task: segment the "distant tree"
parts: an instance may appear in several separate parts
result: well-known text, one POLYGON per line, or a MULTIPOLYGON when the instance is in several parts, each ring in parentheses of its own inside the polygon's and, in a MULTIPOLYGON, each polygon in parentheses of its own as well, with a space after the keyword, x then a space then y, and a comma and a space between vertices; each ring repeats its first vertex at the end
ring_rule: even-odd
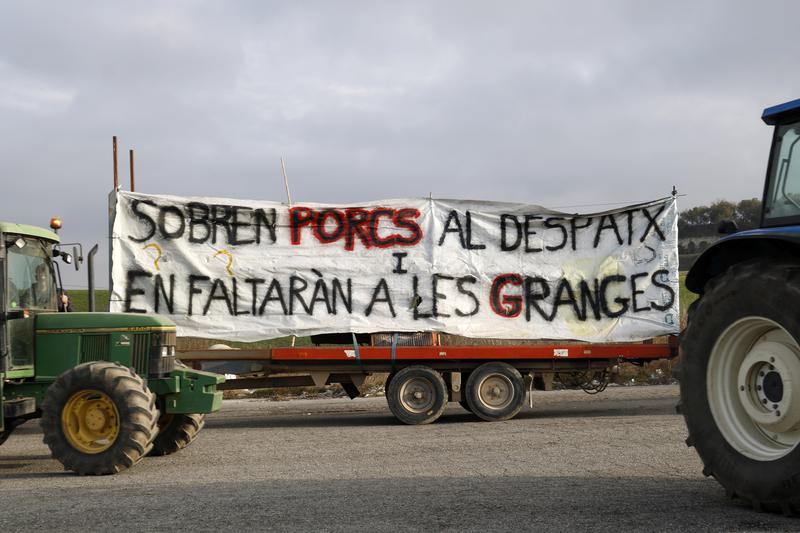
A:
POLYGON ((745 229, 754 228, 758 226, 760 222, 762 204, 761 200, 755 198, 742 200, 736 205, 736 214, 735 221, 740 229, 745 229))
POLYGON ((710 223, 709 210, 708 206, 697 206, 680 212, 679 217, 679 224, 690 226, 705 224, 710 223))
POLYGON ((757 227, 760 221, 761 205, 761 200, 753 198, 742 200, 736 203, 725 200, 718 200, 707 206, 696 206, 680 212, 678 223, 679 231, 691 226, 711 224, 716 224, 724 220, 733 220, 740 229, 744 229, 757 227))
POLYGON ((710 223, 718 223, 724 220, 734 220, 736 215, 737 205, 731 202, 724 200, 717 200, 709 206, 710 223))

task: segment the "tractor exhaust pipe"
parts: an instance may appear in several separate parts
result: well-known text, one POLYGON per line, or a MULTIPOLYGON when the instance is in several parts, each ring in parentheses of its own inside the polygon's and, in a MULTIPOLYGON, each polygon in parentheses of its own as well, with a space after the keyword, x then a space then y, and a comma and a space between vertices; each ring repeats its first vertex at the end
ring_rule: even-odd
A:
POLYGON ((98 251, 99 245, 95 244, 88 254, 87 259, 88 283, 88 289, 89 311, 94 312, 96 311, 95 298, 94 273, 94 256, 98 251))

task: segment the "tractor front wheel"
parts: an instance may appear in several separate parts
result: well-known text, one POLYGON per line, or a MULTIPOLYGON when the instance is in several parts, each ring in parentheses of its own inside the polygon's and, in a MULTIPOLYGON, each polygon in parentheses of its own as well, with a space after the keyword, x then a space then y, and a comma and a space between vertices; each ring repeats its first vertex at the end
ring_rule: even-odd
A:
POLYGON ((44 435, 44 441, 49 447, 53 457, 62 463, 66 469, 82 475, 98 475, 115 474, 134 465, 149 452, 157 432, 158 411, 155 404, 156 397, 148 388, 144 380, 130 369, 113 362, 100 361, 81 364, 61 374, 48 389, 42 405, 41 425, 44 435))
POLYGON ((158 434, 153 442, 153 447, 150 453, 151 456, 159 456, 168 455, 177 452, 186 447, 195 439, 205 423, 203 414, 163 414, 158 421, 158 434))
POLYGON ((695 447, 704 464, 704 474, 713 476, 726 490, 728 495, 748 501, 754 508, 792 514, 800 511, 800 370, 800 270, 796 264, 777 262, 755 261, 735 266, 708 282, 703 297, 690 310, 689 323, 682 335, 681 407, 689 432, 687 444, 695 447))

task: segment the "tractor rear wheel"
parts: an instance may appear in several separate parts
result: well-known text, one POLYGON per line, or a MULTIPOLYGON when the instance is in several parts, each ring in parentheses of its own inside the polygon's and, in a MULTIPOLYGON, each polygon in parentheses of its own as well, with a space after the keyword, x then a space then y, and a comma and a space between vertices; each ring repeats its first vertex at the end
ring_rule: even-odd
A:
POLYGON ((200 431, 205 425, 204 414, 163 414, 158 421, 158 434, 153 442, 153 447, 150 453, 151 456, 160 456, 172 454, 186 447, 194 441, 200 431))
POLYGON ((44 443, 48 445, 54 458, 61 462, 65 468, 82 475, 103 475, 117 473, 134 465, 149 452, 157 430, 158 411, 155 404, 156 396, 148 388, 144 380, 130 369, 113 362, 100 361, 81 364, 62 373, 48 389, 43 402, 41 424, 44 434, 44 443))
POLYGON ((707 283, 704 294, 690 310, 689 323, 681 337, 681 404, 678 408, 684 415, 689 432, 687 444, 695 447, 704 464, 703 474, 713 476, 726 490, 729 496, 742 498, 758 510, 780 511, 789 515, 800 511, 800 368, 800 268, 796 263, 754 261, 735 266, 707 283))

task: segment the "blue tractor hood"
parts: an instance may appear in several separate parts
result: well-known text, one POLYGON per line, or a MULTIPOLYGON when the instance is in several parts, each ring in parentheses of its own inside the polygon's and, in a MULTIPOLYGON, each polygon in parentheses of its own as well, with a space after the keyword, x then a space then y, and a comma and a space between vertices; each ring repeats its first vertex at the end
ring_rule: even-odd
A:
POLYGON ((760 228, 736 232, 717 241, 705 250, 692 267, 686 277, 685 284, 690 291, 701 294, 706 281, 723 271, 730 265, 736 263, 765 256, 775 256, 786 252, 796 254, 800 253, 800 226, 780 226, 782 227, 760 228))

